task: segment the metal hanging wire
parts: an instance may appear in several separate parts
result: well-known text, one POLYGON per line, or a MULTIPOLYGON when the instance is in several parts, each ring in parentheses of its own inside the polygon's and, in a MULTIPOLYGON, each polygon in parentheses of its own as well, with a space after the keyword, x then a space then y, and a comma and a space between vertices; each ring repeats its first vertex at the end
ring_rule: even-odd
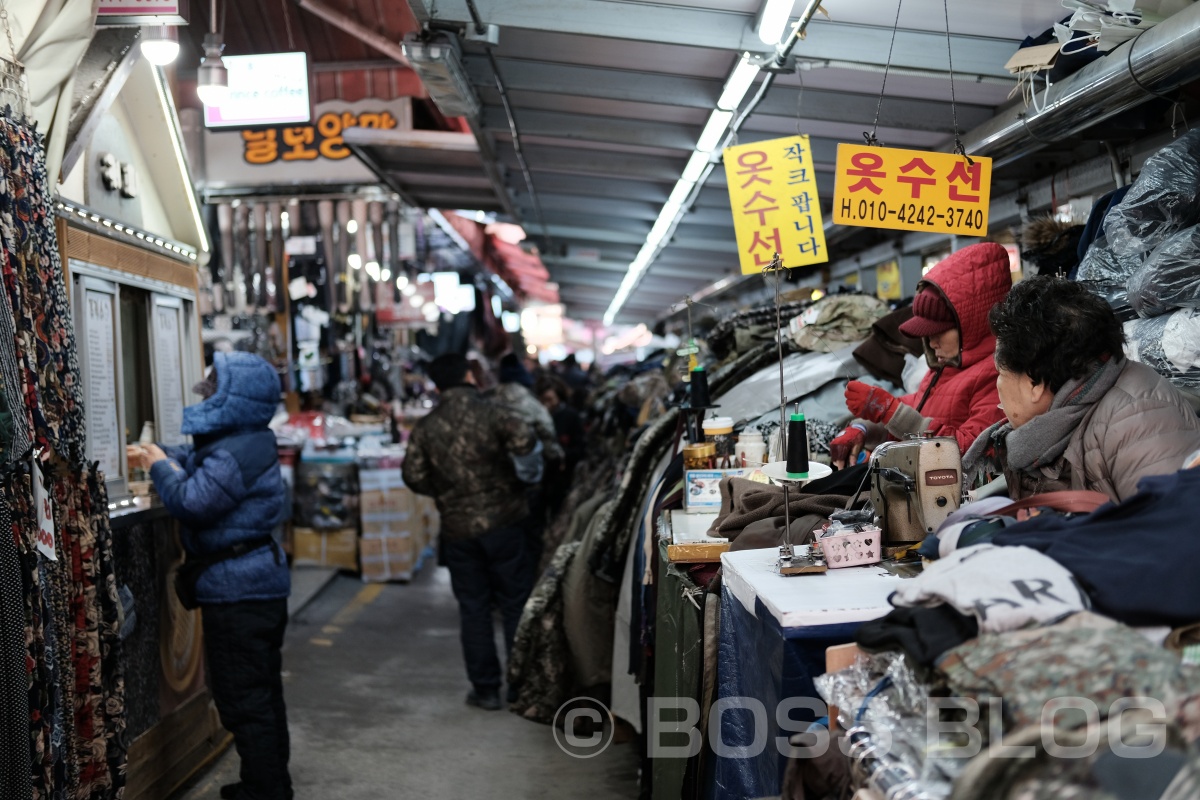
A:
POLYGON ((891 66, 895 42, 899 24, 903 0, 898 0, 895 20, 881 87, 881 91, 878 100, 872 130, 863 133, 865 141, 868 146, 884 146, 877 138, 877 132, 882 106, 886 91, 886 86, 891 66))
POLYGON ((0 0, 0 27, 3 27, 9 50, 10 57, 0 56, 0 107, 6 106, 10 108, 13 115, 22 120, 28 120, 32 114, 24 67, 17 57, 7 6, 4 0, 0 0))
POLYGON ((951 104, 954 139, 954 152, 964 157, 969 165, 973 165, 974 161, 968 156, 961 140, 960 131, 957 118, 953 63, 952 56, 952 36, 949 21, 948 0, 943 1, 947 48, 951 98, 951 104))
MULTIPOLYGON (((775 282, 775 291, 774 295, 776 318, 776 335, 780 397, 780 429, 779 436, 781 460, 786 460, 787 448, 787 416, 786 412, 787 402, 785 386, 783 342, 782 309, 782 289, 785 268, 780 253, 775 253, 772 261, 763 270, 764 277, 774 272, 775 282)), ((785 525, 783 537, 785 541, 790 534, 790 500, 788 482, 783 483, 785 525)), ((768 461, 770 455, 768 442, 768 461)))

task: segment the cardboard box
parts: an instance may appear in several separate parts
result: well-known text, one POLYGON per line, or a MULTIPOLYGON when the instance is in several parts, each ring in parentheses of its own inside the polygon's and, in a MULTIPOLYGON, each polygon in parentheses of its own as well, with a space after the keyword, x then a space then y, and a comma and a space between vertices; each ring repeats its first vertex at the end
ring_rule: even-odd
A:
POLYGON ((358 569, 358 537, 356 528, 346 528, 330 531, 322 531, 306 528, 295 528, 293 544, 294 550, 294 564, 324 566, 354 571, 358 569))
POLYGON ((363 539, 360 543, 360 556, 362 577, 364 581, 412 580, 419 552, 411 536, 386 536, 372 539, 363 539))
POLYGON ((719 512, 722 503, 719 485, 722 478, 729 476, 742 477, 750 471, 743 469, 727 469, 725 470, 689 470, 685 472, 684 499, 685 509, 690 512, 697 511, 719 512))
POLYGON ((379 489, 361 492, 359 503, 361 519, 364 523, 369 521, 380 522, 386 521, 395 522, 404 522, 410 520, 416 513, 415 495, 407 488, 396 488, 389 490, 379 489))
POLYGON ((361 534, 363 539, 375 539, 389 537, 398 537, 423 538, 426 527, 423 521, 418 518, 412 518, 404 520, 363 520, 361 534))
POLYGON ((359 474, 360 490, 364 492, 379 490, 405 489, 405 485, 399 468, 387 469, 360 469, 359 474))

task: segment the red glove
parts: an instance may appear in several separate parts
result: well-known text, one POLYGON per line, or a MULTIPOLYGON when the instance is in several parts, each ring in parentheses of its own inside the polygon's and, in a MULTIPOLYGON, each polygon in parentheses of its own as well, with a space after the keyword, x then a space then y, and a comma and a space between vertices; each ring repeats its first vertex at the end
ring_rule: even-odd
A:
POLYGON ((829 451, 833 465, 840 468, 853 465, 864 446, 866 431, 860 426, 852 425, 830 442, 829 451))
POLYGON ((878 423, 885 424, 889 422, 900 404, 899 400, 881 388, 869 385, 852 379, 848 384, 845 393, 847 406, 851 413, 859 418, 878 423))

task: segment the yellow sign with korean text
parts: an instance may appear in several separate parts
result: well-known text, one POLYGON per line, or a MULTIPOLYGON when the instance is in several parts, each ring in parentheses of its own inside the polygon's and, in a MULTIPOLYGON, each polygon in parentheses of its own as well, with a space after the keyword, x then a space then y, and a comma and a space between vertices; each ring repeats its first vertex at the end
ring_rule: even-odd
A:
POLYGON ((742 274, 758 273, 771 263, 776 252, 781 255, 783 265, 789 268, 821 263, 828 261, 817 186, 808 136, 795 136, 726 148, 723 153, 742 274))
POLYGON ((932 152, 839 143, 833 208, 834 222, 843 225, 981 236, 987 233, 992 167, 991 158, 932 152))

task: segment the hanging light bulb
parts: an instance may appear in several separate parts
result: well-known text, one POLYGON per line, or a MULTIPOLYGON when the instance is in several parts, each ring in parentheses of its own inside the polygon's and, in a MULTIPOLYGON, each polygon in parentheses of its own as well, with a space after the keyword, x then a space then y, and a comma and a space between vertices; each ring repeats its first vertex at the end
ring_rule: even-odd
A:
POLYGON ((228 95, 228 72, 222 60, 222 53, 225 46, 222 40, 222 35, 216 30, 217 22, 217 0, 212 0, 210 18, 210 32, 205 35, 203 47, 204 55, 197 72, 197 96, 207 106, 219 106, 228 95))
POLYGON ((180 48, 175 27, 163 25, 145 28, 142 34, 140 48, 143 55, 150 63, 156 66, 165 66, 174 62, 178 55, 180 48))
POLYGON ((425 299, 416 295, 411 296, 409 301, 411 306, 415 308, 419 308, 425 303, 425 299))
POLYGON ((413 297, 417 291, 416 287, 410 282, 406 282, 401 288, 402 294, 409 297, 413 297))
POLYGON ((409 286, 409 279, 406 274, 402 274, 396 277, 396 284, 397 288, 403 291, 409 286))
POLYGON ((383 268, 381 272, 379 280, 382 282, 387 282, 391 280, 392 275, 391 270, 387 268, 383 268))
POLYGON ((357 270, 362 268, 363 264, 360 254, 352 253, 347 258, 348 265, 357 270))
POLYGON ((357 220, 352 219, 347 222, 346 227, 348 233, 352 235, 357 233, 358 229, 358 224, 357 220))

